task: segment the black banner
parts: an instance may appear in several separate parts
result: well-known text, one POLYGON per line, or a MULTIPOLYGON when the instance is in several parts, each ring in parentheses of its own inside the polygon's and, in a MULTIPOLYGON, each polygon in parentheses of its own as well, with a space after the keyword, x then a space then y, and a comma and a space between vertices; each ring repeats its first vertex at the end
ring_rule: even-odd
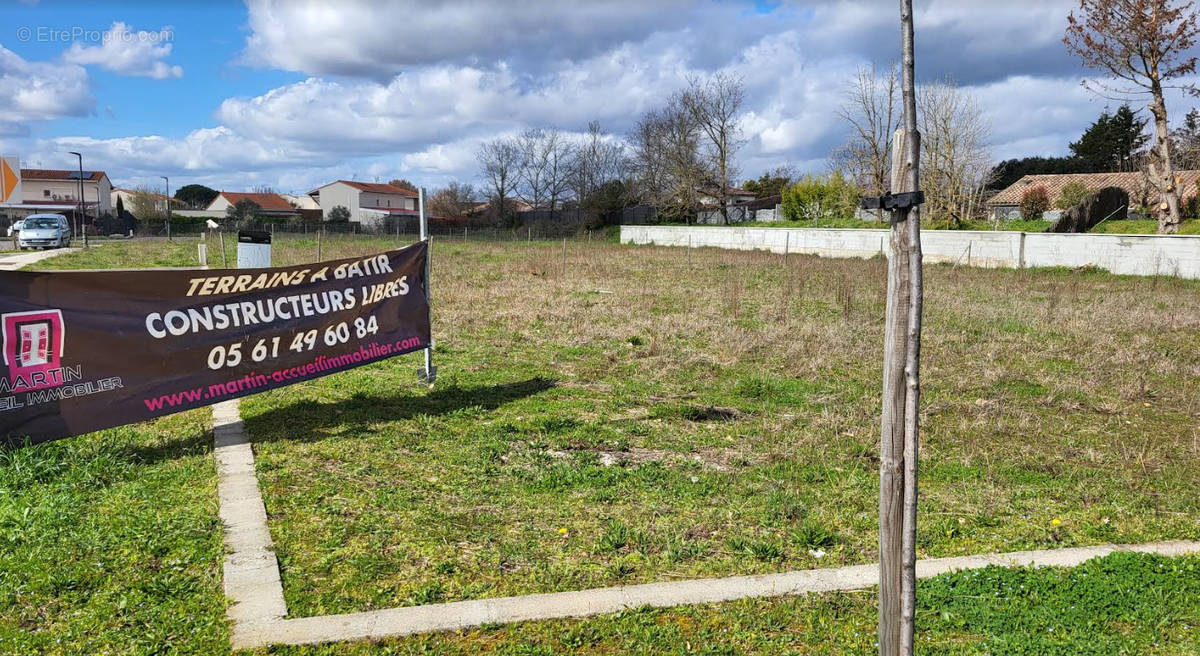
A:
POLYGON ((0 272, 0 324, 4 363, 0 371, 0 443, 11 445, 42 442, 149 419, 312 379, 423 348, 431 343, 425 274, 427 245, 423 242, 401 250, 357 258, 286 267, 252 269, 58 272, 0 272))

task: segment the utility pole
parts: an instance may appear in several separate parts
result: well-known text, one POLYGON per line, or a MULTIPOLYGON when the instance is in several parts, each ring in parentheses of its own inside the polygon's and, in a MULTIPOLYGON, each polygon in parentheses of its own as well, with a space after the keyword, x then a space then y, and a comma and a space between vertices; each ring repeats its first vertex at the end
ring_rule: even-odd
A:
POLYGON ((920 137, 916 118, 912 0, 900 0, 902 55, 903 128, 897 131, 893 144, 891 180, 892 191, 879 198, 864 198, 864 209, 889 209, 891 222, 885 336, 880 452, 880 488, 879 509, 880 569, 878 643, 880 656, 912 656, 914 645, 915 586, 915 553, 920 389, 919 374, 923 287, 919 207, 924 197, 919 188, 920 137))
MULTIPOLYGON (((77 211, 75 224, 76 228, 76 233, 73 237, 78 238, 78 232, 83 219, 83 205, 84 201, 83 197, 84 193, 83 182, 82 156, 80 152, 70 151, 68 153, 77 156, 78 160, 78 184, 79 190, 77 211)), ((86 228, 83 233, 86 235, 86 228)))
POLYGON ((166 220, 166 230, 168 239, 170 242, 172 238, 171 236, 170 209, 169 180, 168 176, 160 176, 164 180, 165 192, 166 220))

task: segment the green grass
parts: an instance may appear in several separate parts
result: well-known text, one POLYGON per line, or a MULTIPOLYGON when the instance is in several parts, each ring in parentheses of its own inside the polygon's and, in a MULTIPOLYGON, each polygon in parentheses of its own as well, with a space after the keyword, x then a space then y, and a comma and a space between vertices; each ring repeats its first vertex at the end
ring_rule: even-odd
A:
MULTIPOLYGON (((1200 557, 1169 559, 1152 556, 1117 554, 1070 569, 991 568, 938 577, 918 583, 917 650, 920 654, 999 656, 1092 656, 1128 654, 1186 655, 1200 651, 1200 557)), ((512 656, 687 653, 725 655, 874 654, 876 596, 870 591, 762 601, 753 600, 667 609, 638 609, 586 621, 536 622, 362 644, 277 649, 271 652, 298 656, 375 654, 466 656, 481 653, 512 656)))
MULTIPOLYGON (((683 250, 570 243, 564 277, 560 242, 487 243, 435 241, 433 285, 439 383, 431 392, 415 386, 413 355, 243 400, 290 611, 298 616, 596 586, 871 562, 876 559, 878 389, 884 269, 881 261, 836 260, 698 249, 688 263, 683 250)), ((1200 283, 1169 279, 1120 277, 1090 272, 927 268, 921 524, 917 547, 921 557, 1200 536, 1194 375, 1200 364, 1194 333, 1200 322, 1200 283)), ((5 564, 0 593, 21 604, 0 604, 0 628, 28 642, 23 629, 51 621, 23 651, 150 652, 121 642, 131 630, 172 638, 180 651, 211 653, 222 640, 219 547, 206 435, 195 414, 27 450, 73 473, 77 447, 103 457, 114 439, 153 446, 173 420, 197 423, 148 459, 121 464, 123 487, 155 501, 154 513, 187 516, 199 530, 178 539, 198 577, 192 615, 218 623, 195 632, 175 607, 151 600, 134 623, 92 600, 51 587, 29 594, 20 586, 51 557, 88 563, 90 545, 58 540, 63 531, 49 520, 4 558, 43 558, 39 565, 5 564)), ((653 653, 708 649, 712 653, 863 653, 874 640, 871 593, 620 614, 588 621, 539 623, 367 645, 339 645, 291 653, 357 653, 385 647, 399 653, 653 653)), ((1044 653, 1040 620, 1058 612, 1069 589, 1110 597, 1104 578, 1064 583, 1052 570, 1010 574, 1044 592, 988 599, 971 573, 923 584, 921 621, 934 653, 1044 653)), ((1062 653, 1152 653, 1151 637, 1171 645, 1157 653, 1194 652, 1195 632, 1171 634, 1197 601, 1194 560, 1121 556, 1110 567, 1118 586, 1148 580, 1138 597, 1162 602, 1126 616, 1113 609, 1080 614, 1062 653), (1162 562, 1162 578, 1145 576, 1162 562)), ((140 571, 106 577, 111 594, 142 590, 154 555, 147 505, 113 501, 100 512, 66 518, 66 525, 135 526, 102 543, 140 571)), ((37 265, 85 269, 123 257, 119 266, 194 262, 194 246, 157 242, 111 244, 37 265)), ((37 487, 15 477, 0 500, 1 517, 19 516, 35 497, 95 502, 95 491, 37 487)), ((281 239, 277 263, 315 258, 315 241, 281 239)), ((386 243, 349 239, 325 243, 324 258, 383 248, 386 243)))
MULTIPOLYGON (((1153 234, 1157 232, 1157 221, 1152 219, 1143 220, 1115 220, 1105 221, 1091 230, 1091 232, 1098 233, 1127 234, 1153 234)), ((1179 234, 1194 235, 1200 234, 1200 219, 1191 219, 1183 221, 1180 227, 1179 234)))

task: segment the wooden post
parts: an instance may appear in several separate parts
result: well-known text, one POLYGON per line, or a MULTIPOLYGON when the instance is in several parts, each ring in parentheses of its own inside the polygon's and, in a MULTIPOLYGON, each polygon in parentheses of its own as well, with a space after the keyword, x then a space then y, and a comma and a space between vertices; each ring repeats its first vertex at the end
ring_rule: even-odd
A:
POLYGON ((319 262, 321 261, 321 250, 323 230, 323 225, 319 227, 317 235, 317 256, 316 261, 319 262))
POLYGON ((221 244, 222 262, 222 268, 228 268, 227 261, 224 239, 223 230, 218 232, 221 244))
MULTIPOLYGON (((890 256, 888 270, 888 290, 885 331, 884 378, 881 419, 880 490, 880 529, 879 656, 909 656, 913 653, 915 600, 915 543, 917 488, 920 338, 923 292, 919 205, 891 211, 890 256)), ((893 193, 914 192, 919 186, 920 135, 916 127, 913 34, 911 0, 901 0, 903 129, 897 131, 892 156, 891 184, 893 193)))

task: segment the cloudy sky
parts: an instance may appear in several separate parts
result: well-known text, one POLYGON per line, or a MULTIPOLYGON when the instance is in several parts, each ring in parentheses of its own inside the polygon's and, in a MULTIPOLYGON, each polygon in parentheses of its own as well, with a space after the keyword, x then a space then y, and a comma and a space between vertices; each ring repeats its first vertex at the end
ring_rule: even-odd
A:
MULTIPOLYGON (((0 38, 0 151, 30 167, 74 167, 70 149, 85 152, 85 169, 105 169, 117 185, 161 184, 160 175, 169 175, 173 186, 194 182, 232 191, 266 183, 281 191, 302 192, 333 179, 385 180, 401 176, 432 188, 452 179, 477 182, 474 149, 483 140, 537 125, 581 132, 592 119, 613 134, 625 134, 639 115, 681 86, 689 75, 723 70, 743 77, 748 93, 743 125, 747 141, 738 162, 745 178, 786 162, 803 170, 824 171, 830 151, 845 140, 846 128, 835 114, 849 79, 863 65, 887 66, 899 53, 898 9, 895 1, 683 2, 672 0, 461 2, 249 0, 246 5, 229 2, 117 3, 0 0, 5 3, 0 38)), ((974 94, 991 123, 993 158, 1060 154, 1108 104, 1079 87, 1085 72, 1060 43, 1072 1, 916 0, 917 81, 950 77, 974 94)), ((1167 99, 1171 112, 1179 118, 1197 102, 1178 94, 1167 99)))

